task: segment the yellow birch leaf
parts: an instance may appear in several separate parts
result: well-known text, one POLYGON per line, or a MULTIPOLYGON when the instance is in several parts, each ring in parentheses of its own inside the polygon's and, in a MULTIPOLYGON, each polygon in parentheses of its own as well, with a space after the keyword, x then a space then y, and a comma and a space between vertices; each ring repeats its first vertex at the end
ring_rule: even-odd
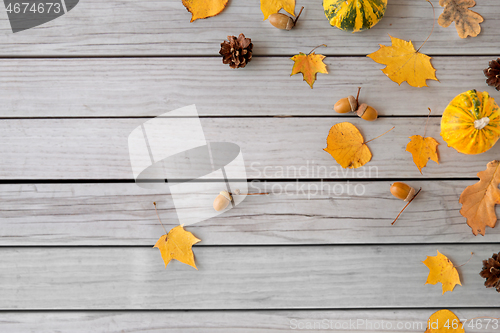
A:
POLYGON ((480 179, 478 183, 468 186, 462 193, 458 202, 463 205, 459 213, 467 219, 467 223, 471 228, 474 235, 480 234, 485 235, 485 229, 487 225, 492 228, 496 225, 497 217, 495 211, 495 205, 500 203, 500 191, 498 187, 500 182, 500 161, 492 161, 487 164, 487 169, 477 174, 480 179))
POLYGON ((438 80, 435 75, 435 70, 430 61, 431 57, 416 51, 411 41, 407 41, 393 37, 389 35, 392 42, 392 46, 381 45, 379 50, 366 56, 381 64, 388 65, 382 71, 393 81, 400 85, 402 82, 407 81, 409 85, 416 87, 422 87, 427 86, 426 79, 438 80))
POLYGON ((447 309, 443 309, 436 312, 431 315, 427 323, 427 329, 424 333, 465 333, 463 326, 458 317, 454 313, 447 309))
POLYGON ((313 52, 307 55, 303 53, 296 55, 291 58, 294 62, 291 75, 290 76, 300 73, 304 74, 303 75, 303 80, 307 82, 310 86, 312 90, 313 86, 316 79, 316 73, 320 73, 329 74, 324 63, 323 64, 324 55, 316 54, 313 52))
POLYGON ((330 154, 343 168, 357 168, 362 166, 371 160, 372 155, 369 149, 365 143, 363 137, 357 128, 352 124, 348 122, 335 124, 331 129, 327 138, 327 146, 324 150, 330 154))
POLYGON ((427 256, 427 259, 423 263, 428 267, 430 271, 427 280, 425 284, 432 284, 434 285, 441 281, 442 287, 443 294, 448 291, 452 291, 457 284, 461 285, 461 284, 458 272, 452 262, 445 256, 438 251, 436 256, 427 256))
POLYGON ((295 13, 295 0, 262 0, 260 1, 261 5, 260 7, 264 16, 264 20, 268 19, 269 15, 276 13, 278 13, 282 8, 287 12, 293 16, 295 16, 294 11, 295 13))
POLYGON ((164 261, 166 267, 171 260, 174 259, 191 266, 197 269, 194 259, 194 255, 192 251, 192 245, 202 241, 195 237, 192 233, 185 230, 181 224, 179 226, 172 228, 167 235, 162 235, 158 240, 154 247, 158 248, 164 261))
POLYGON ((408 138, 412 139, 410 140, 405 149, 412 154, 413 160, 422 175, 422 168, 425 167, 429 159, 430 159, 439 164, 438 160, 437 147, 439 144, 434 138, 430 137, 423 137, 419 135, 414 135, 408 138))
POLYGON ((203 19, 215 16, 221 13, 226 6, 229 0, 182 0, 183 4, 186 8, 192 15, 190 23, 198 19, 203 19))
POLYGON ((476 37, 481 31, 480 23, 484 21, 481 15, 467 8, 476 6, 475 0, 440 0, 439 5, 445 8, 443 12, 438 19, 438 24, 443 27, 448 27, 454 20, 456 29, 460 38, 466 38, 467 36, 476 37))

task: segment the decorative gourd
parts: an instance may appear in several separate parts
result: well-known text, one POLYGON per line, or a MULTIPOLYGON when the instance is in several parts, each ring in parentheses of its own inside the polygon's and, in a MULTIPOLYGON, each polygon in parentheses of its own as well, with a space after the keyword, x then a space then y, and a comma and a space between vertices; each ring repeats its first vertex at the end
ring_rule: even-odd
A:
POLYGON ((323 0, 323 5, 325 14, 331 25, 336 27, 342 30, 355 32, 369 29, 379 22, 382 17, 384 16, 387 5, 387 0, 323 0))
POLYGON ((441 122, 441 135, 448 145, 465 154, 477 154, 485 152, 493 146, 500 137, 500 111, 498 106, 490 95, 486 92, 478 92, 474 89, 460 94, 454 98, 446 108, 443 114, 441 122))

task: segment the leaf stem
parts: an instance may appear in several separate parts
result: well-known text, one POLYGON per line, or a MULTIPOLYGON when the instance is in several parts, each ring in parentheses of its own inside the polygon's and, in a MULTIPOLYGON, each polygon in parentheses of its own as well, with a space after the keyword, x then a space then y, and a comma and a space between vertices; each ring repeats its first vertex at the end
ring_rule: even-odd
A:
POLYGON ((309 56, 316 48, 317 50, 317 48, 322 46, 327 47, 327 45, 326 44, 323 44, 319 45, 312 49, 308 54, 309 56))
POLYGON ((384 135, 391 131, 396 127, 394 125, 393 127, 384 133, 372 139, 365 142, 363 143, 365 144, 379 138, 384 135))
POLYGON ((425 125, 423 138, 425 138, 426 131, 427 127, 431 112, 431 110, 432 109, 428 108, 429 112, 426 122, 426 125, 425 125))
POLYGON ((435 9, 431 1, 429 0, 425 0, 431 4, 433 11, 433 24, 432 29, 429 35, 423 43, 417 50, 416 53, 420 52, 419 51, 429 39, 433 32, 435 25, 435 9))
POLYGON ((159 221, 163 228, 165 232, 165 234, 169 234, 168 233, 165 228, 160 218, 158 213, 157 208, 156 202, 153 202, 155 209, 155 211, 159 221))
POLYGON ((304 6, 302 6, 301 11, 300 9, 299 13, 294 21, 294 25, 295 25, 299 18, 304 8, 304 6))
POLYGON ((472 252, 471 251, 471 255, 468 261, 463 264, 462 264, 458 266, 454 266, 454 268, 457 268, 463 266, 469 262, 472 258, 474 253, 472 252))
POLYGON ((394 224, 398 219, 402 213, 415 198, 420 192, 421 191, 421 187, 417 192, 412 198, 404 207, 400 212, 395 219, 391 224, 391 225, 395 225, 394 224))

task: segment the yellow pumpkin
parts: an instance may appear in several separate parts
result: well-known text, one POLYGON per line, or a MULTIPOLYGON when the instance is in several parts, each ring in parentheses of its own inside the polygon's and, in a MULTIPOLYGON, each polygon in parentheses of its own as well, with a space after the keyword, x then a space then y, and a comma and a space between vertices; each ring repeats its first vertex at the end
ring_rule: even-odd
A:
POLYGON ((448 145, 465 154, 477 154, 485 152, 493 146, 500 137, 500 111, 498 106, 490 95, 486 92, 478 92, 474 89, 460 94, 453 99, 446 108, 442 116, 441 123, 441 135, 448 145))

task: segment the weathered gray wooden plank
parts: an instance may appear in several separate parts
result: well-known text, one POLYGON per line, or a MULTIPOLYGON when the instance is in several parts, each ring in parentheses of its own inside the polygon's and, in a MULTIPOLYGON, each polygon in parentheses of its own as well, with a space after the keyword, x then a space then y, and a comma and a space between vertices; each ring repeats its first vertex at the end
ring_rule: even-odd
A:
MULTIPOLYGON (((427 326, 427 321, 432 314, 439 309, 415 309, 411 310, 313 310, 279 311, 274 310, 258 311, 163 311, 131 312, 127 311, 57 312, 0 312, 0 327, 7 332, 30 332, 51 333, 60 331, 70 333, 85 333, 89 332, 102 333, 140 332, 148 333, 159 332, 176 332, 187 333, 191 332, 218 333, 258 332, 279 333, 290 330, 299 330, 303 332, 354 332, 365 333, 382 332, 423 332, 427 326)), ((480 317, 492 317, 465 321, 464 327, 468 333, 498 333, 498 319, 490 319, 499 317, 498 309, 453 309, 452 311, 461 319, 470 319, 480 317)))
MULTIPOLYGON (((410 182, 413 186, 424 188, 394 226, 390 224, 405 204, 391 196, 388 190, 390 181, 377 182, 329 182, 251 183, 250 192, 271 192, 269 196, 249 196, 243 203, 221 215, 187 227, 192 232, 203 241, 199 245, 264 244, 327 244, 440 243, 451 242, 470 243, 499 241, 500 227, 492 229, 488 228, 485 237, 475 237, 459 212, 461 206, 458 202, 459 194, 473 181, 432 181, 410 182)), ((163 223, 168 230, 179 223, 169 190, 147 190, 131 184, 17 184, 13 185, 0 185, 0 246, 39 245, 153 245, 164 232, 157 219, 152 202, 156 200, 163 223)))
MULTIPOLYGON (((229 141, 240 145, 245 160, 248 178, 270 179, 323 178, 394 178, 416 177, 425 178, 475 177, 478 171, 484 170, 487 162, 498 159, 499 145, 480 155, 463 155, 446 146, 440 136, 440 118, 431 118, 426 134, 435 138, 441 143, 439 147, 440 165, 430 161, 421 175, 413 163, 411 154, 405 151, 410 135, 423 134, 426 118, 383 118, 373 122, 367 122, 359 118, 333 117, 331 118, 206 118, 201 120, 206 139, 210 141, 229 141), (368 144, 373 154, 372 161, 358 169, 342 169, 330 155, 323 150, 331 126, 342 121, 350 121, 357 126, 367 140, 376 137, 392 127, 396 127, 393 131, 368 144)), ((128 134, 148 119, 35 119, 11 119, 0 121, 0 179, 133 179, 129 158, 128 134)))
MULTIPOLYGON (((15 34, 11 31, 6 12, 2 11, 0 19, 0 54, 11 56, 58 55, 217 55, 222 41, 227 35, 243 33, 252 38, 256 55, 290 55, 299 51, 306 52, 318 45, 325 43, 330 46, 325 52, 329 54, 365 54, 375 51, 379 44, 390 44, 388 33, 396 37, 414 41, 417 47, 424 41, 432 27, 433 16, 431 6, 426 2, 395 0, 390 2, 384 19, 371 30, 356 34, 346 33, 330 26, 325 16, 320 2, 310 0, 297 2, 297 6, 306 6, 296 28, 288 32, 276 29, 263 19, 258 1, 242 2, 232 2, 219 16, 189 23, 191 16, 180 2, 175 0, 161 1, 150 0, 146 1, 118 0, 108 1, 91 0, 80 3, 66 15, 43 25, 15 34)), ((481 0, 473 9, 486 19, 481 25, 482 31, 478 37, 461 40, 454 27, 444 28, 438 26, 422 51, 431 54, 487 54, 497 56, 499 51, 497 21, 500 11, 496 0, 481 0)), ((437 16, 443 9, 434 1, 437 16)))
POLYGON ((158 250, 153 248, 1 248, 0 293, 0 309, 234 309, 324 308, 339 309, 346 308, 451 307, 499 307, 497 291, 484 289, 483 280, 478 274, 482 266, 482 260, 499 251, 499 245, 460 245, 403 246, 341 246, 195 247, 194 251, 199 272, 184 264, 175 261, 165 269, 158 250), (442 295, 441 285, 424 285, 430 270, 420 261, 436 254, 436 248, 457 264, 466 262, 472 252, 476 253, 467 265, 460 267, 463 286, 457 286, 455 292, 442 295))
POLYGON ((430 88, 414 88, 404 83, 400 86, 388 79, 380 69, 384 67, 365 57, 328 57, 325 61, 330 71, 328 75, 318 74, 314 89, 310 89, 300 74, 290 77, 293 62, 287 58, 255 58, 250 65, 243 70, 232 70, 217 58, 142 58, 120 59, 112 58, 96 59, 6 59, 0 62, 1 77, 0 82, 0 117, 93 117, 156 116, 170 110, 196 103, 200 115, 250 116, 299 115, 334 115, 333 106, 338 99, 356 94, 358 85, 362 87, 361 100, 376 108, 381 115, 428 115, 427 107, 432 107, 434 115, 441 114, 449 102, 458 94, 473 88, 487 91, 494 97, 500 97, 497 91, 486 85, 483 71, 492 57, 477 57, 435 57, 432 62, 436 69, 439 81, 428 81, 430 88))

